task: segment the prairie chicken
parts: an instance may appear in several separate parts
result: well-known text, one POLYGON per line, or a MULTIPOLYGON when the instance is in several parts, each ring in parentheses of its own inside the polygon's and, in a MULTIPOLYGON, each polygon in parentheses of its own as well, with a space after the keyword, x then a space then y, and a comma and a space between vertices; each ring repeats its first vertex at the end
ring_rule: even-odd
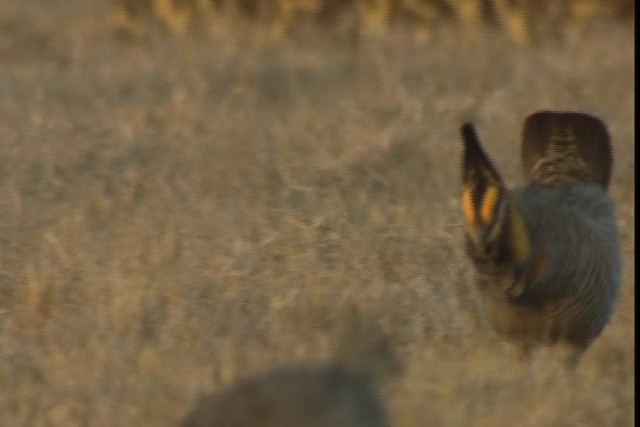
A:
POLYGON ((534 346, 545 345, 560 349, 567 366, 575 367, 581 355, 600 334, 611 316, 620 285, 621 256, 614 207, 606 192, 610 179, 612 160, 608 131, 601 120, 583 113, 542 111, 530 115, 525 122, 522 136, 521 159, 527 184, 521 188, 509 190, 483 149, 471 123, 464 124, 461 129, 464 146, 462 203, 464 214, 467 252, 473 263, 482 307, 488 322, 500 338, 516 350, 522 361, 534 346))
POLYGON ((402 371, 391 338, 372 323, 359 321, 357 315, 343 319, 345 330, 334 351, 334 360, 327 363, 274 368, 256 376, 240 380, 223 390, 203 395, 181 423, 183 427, 383 427, 389 426, 386 406, 380 391, 383 382, 402 371))
POLYGON ((388 425, 384 406, 372 380, 369 376, 347 370, 337 366, 313 367, 279 368, 250 379, 239 382, 224 391, 202 397, 181 425, 185 427, 297 427, 301 426, 318 427, 383 427, 388 425))

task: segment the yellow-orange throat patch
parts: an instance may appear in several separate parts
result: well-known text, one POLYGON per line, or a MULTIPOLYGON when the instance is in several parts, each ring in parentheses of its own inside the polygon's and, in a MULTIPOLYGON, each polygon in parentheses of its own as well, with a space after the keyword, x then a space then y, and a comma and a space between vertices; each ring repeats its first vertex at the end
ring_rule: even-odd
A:
POLYGON ((500 196, 500 192, 498 188, 490 185, 485 191, 479 203, 474 199, 474 188, 464 188, 462 195, 462 206, 465 219, 469 225, 473 226, 490 224, 495 215, 500 196))
POLYGON ((482 199, 481 209, 480 210, 481 218, 484 224, 489 224, 492 220, 495 214, 496 207, 499 197, 499 192, 496 187, 490 186, 492 187, 488 187, 482 199))
POLYGON ((531 252, 531 245, 530 241, 524 220, 520 212, 515 207, 511 206, 510 211, 511 220, 510 223, 511 227, 510 228, 512 250, 516 261, 519 262, 524 262, 529 256, 531 252))
POLYGON ((466 221, 469 225, 474 226, 476 225, 477 221, 475 209, 475 204, 473 199, 472 190, 467 188, 463 191, 462 196, 462 201, 463 213, 466 221))

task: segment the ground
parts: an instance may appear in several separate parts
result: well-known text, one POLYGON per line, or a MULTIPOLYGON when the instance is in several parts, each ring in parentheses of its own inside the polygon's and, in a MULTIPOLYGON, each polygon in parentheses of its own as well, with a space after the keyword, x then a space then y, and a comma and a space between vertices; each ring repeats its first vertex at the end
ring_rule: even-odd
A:
POLYGON ((315 31, 290 39, 265 41, 251 27, 230 24, 209 39, 162 37, 127 41, 114 37, 106 5, 100 1, 9 0, 0 5, 0 284, 0 426, 172 426, 188 412, 199 396, 275 366, 325 363, 343 351, 336 336, 353 311, 391 336, 402 369, 380 385, 394 426, 632 426, 634 418, 634 28, 604 21, 579 30, 568 27, 530 46, 517 45, 495 32, 442 27, 418 38, 392 31, 384 37, 343 39, 315 31), (584 111, 601 117, 610 127, 615 161, 610 193, 616 205, 624 258, 623 285, 611 323, 585 355, 573 378, 543 351, 524 367, 514 365, 481 317, 463 248, 459 196, 461 182, 459 125, 473 119, 487 148, 510 185, 520 184, 519 135, 524 117, 539 109, 584 111))

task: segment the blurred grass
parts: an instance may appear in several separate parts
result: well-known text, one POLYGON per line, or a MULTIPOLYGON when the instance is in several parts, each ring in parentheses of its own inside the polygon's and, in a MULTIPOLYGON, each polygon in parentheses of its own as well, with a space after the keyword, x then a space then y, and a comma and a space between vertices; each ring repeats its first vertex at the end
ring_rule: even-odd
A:
POLYGON ((153 23, 175 35, 215 33, 218 29, 221 20, 237 19, 250 22, 252 26, 266 26, 269 37, 282 38, 311 25, 319 27, 325 31, 342 33, 350 37, 364 34, 373 35, 384 34, 390 27, 407 29, 422 38, 431 36, 434 28, 445 22, 457 23, 461 30, 476 33, 480 27, 489 26, 505 33, 517 44, 527 44, 536 41, 551 29, 555 30, 567 24, 586 26, 603 17, 629 23, 635 20, 635 0, 232 0, 113 0, 117 28, 122 34, 133 36, 148 34, 153 23))
POLYGON ((498 426, 631 426, 634 419, 634 78, 633 29, 606 18, 590 27, 566 25, 562 39, 550 36, 529 47, 514 46, 510 37, 481 29, 470 35, 452 27, 434 28, 432 37, 418 40, 399 30, 354 44, 329 38, 312 29, 292 39, 265 40, 262 33, 233 20, 211 40, 156 37, 143 44, 113 40, 112 22, 104 19, 113 4, 99 1, 16 0, 0 3, 0 110, 0 211, 0 426, 99 426, 172 425, 186 414, 200 393, 219 390, 239 379, 287 364, 321 365, 333 359, 344 318, 356 308, 392 336, 404 369, 383 388, 393 426, 498 426), (568 379, 543 352, 523 371, 511 365, 478 314, 466 258, 462 252, 459 210, 459 123, 475 119, 497 164, 511 183, 520 181, 517 141, 523 117, 541 108, 582 110, 605 119, 613 136, 615 163, 611 194, 616 203, 625 258, 623 290, 611 323, 586 355, 575 379, 568 379))

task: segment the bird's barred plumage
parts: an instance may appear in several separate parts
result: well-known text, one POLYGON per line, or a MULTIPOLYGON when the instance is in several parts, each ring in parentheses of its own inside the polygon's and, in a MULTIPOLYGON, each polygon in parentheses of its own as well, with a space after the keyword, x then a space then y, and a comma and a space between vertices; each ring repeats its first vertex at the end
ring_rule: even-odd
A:
POLYGON ((620 252, 614 208, 606 192, 611 174, 611 151, 608 133, 601 120, 583 113, 542 111, 526 118, 522 138, 522 164, 528 183, 522 188, 508 190, 498 172, 484 151, 472 125, 468 123, 462 126, 462 139, 464 144, 462 205, 464 217, 467 250, 476 270, 476 280, 486 317, 498 336, 527 353, 529 348, 539 344, 560 346, 570 349, 569 361, 575 363, 583 351, 599 336, 611 315, 620 284, 620 252))

